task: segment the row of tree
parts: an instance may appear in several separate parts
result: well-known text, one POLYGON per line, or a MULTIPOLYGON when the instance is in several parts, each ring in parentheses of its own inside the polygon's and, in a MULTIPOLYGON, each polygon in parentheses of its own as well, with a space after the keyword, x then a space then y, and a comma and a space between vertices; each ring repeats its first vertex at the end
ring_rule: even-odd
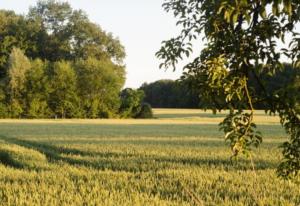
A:
POLYGON ((39 59, 29 60, 20 49, 14 48, 12 51, 8 61, 7 76, 2 79, 0 91, 0 113, 1 117, 19 118, 23 117, 30 118, 47 118, 51 117, 68 118, 96 118, 100 117, 105 118, 118 114, 121 101, 119 95, 124 83, 125 77, 125 73, 123 68, 114 64, 109 61, 98 60, 94 58, 83 59, 72 62, 63 60, 52 62, 39 59))
POLYGON ((63 60, 55 62, 43 61, 39 59, 29 60, 20 49, 14 48, 11 53, 8 60, 7 76, 2 81, 0 87, 0 118, 108 118, 112 117, 129 118, 149 118, 153 117, 151 106, 143 101, 145 96, 143 90, 138 90, 127 88, 121 91, 124 83, 124 72, 123 68, 108 62, 98 60, 94 58, 89 58, 85 60, 80 60, 72 62, 63 60))
MULTIPOLYGON (((126 51, 117 38, 102 30, 100 26, 91 22, 82 10, 73 10, 68 3, 51 0, 37 2, 36 6, 30 8, 27 15, 17 15, 12 11, 0 10, 0 118, 106 118, 116 116, 129 117, 136 116, 127 111, 130 107, 123 106, 127 100, 119 96, 125 81, 125 67, 123 63, 126 51)), ((141 108, 142 96, 138 96, 138 101, 141 108)))
MULTIPOLYGON (((203 94, 201 86, 199 87, 192 78, 181 81, 179 80, 176 81, 172 80, 161 80, 151 83, 145 83, 139 88, 145 92, 145 101, 149 103, 156 108, 213 108, 217 106, 225 109, 229 107, 222 95, 214 95, 214 101, 205 101, 205 98, 200 98, 203 94)), ((290 99, 293 97, 300 107, 300 70, 293 68, 291 64, 283 64, 284 68, 273 75, 272 75, 265 71, 260 73, 258 77, 259 77, 264 85, 267 92, 273 94, 279 93, 286 90, 291 95, 290 99)), ((257 84, 256 77, 250 75, 249 83, 256 91, 259 94, 265 92, 261 90, 261 86, 257 84)), ((267 109, 268 105, 263 102, 258 101, 254 101, 255 108, 260 109, 267 109)))
POLYGON ((145 101, 152 105, 152 107, 159 108, 199 108, 199 102, 200 104, 199 96, 196 92, 191 89, 185 82, 170 80, 159 80, 152 83, 144 83, 139 89, 145 92, 145 101))

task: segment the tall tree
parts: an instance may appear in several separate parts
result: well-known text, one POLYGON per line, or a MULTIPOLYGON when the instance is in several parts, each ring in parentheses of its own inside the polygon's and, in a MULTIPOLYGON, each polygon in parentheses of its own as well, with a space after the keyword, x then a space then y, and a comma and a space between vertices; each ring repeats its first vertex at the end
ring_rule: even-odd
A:
POLYGON ((148 103, 153 107, 158 108, 199 108, 199 100, 198 95, 194 91, 189 89, 188 85, 184 82, 180 81, 166 80, 159 80, 150 84, 145 83, 139 88, 144 91, 145 95, 144 101, 148 103))
POLYGON ((65 60, 70 59, 71 48, 69 43, 71 34, 69 26, 69 20, 72 14, 72 9, 69 4, 65 2, 49 1, 38 1, 36 6, 31 8, 29 12, 28 19, 33 22, 38 22, 40 29, 37 34, 38 46, 38 56, 43 59, 54 61, 65 60))
POLYGON ((48 106, 49 92, 49 81, 47 72, 48 72, 49 63, 45 62, 39 59, 37 59, 31 62, 31 68, 27 71, 26 76, 26 116, 30 118, 42 118, 49 117, 50 111, 48 106))
POLYGON ((252 146, 258 146, 262 140, 256 130, 253 120, 255 102, 264 102, 269 105, 268 113, 278 113, 282 124, 290 136, 290 140, 283 144, 283 159, 278 169, 278 174, 287 178, 293 177, 299 174, 300 168, 300 125, 299 112, 296 108, 295 101, 287 96, 287 91, 276 94, 268 92, 259 74, 266 70, 271 74, 276 73, 284 68, 280 60, 283 55, 293 62, 295 69, 300 67, 300 36, 297 32, 297 26, 300 21, 300 5, 298 0, 269 0, 253 1, 243 0, 239 1, 223 0, 216 1, 206 0, 165 0, 163 6, 166 11, 172 12, 178 20, 178 24, 183 27, 180 35, 168 41, 163 42, 163 46, 157 56, 165 61, 160 65, 167 67, 174 66, 184 55, 189 56, 192 51, 192 42, 196 42, 203 34, 207 42, 199 57, 185 67, 186 71, 184 78, 190 81, 199 88, 201 99, 207 99, 214 104, 214 110, 225 108, 222 102, 226 102, 225 106, 229 107, 231 112, 221 124, 224 131, 226 140, 230 142, 231 148, 234 156, 243 153, 249 153, 252 146), (288 46, 282 49, 278 48, 278 42, 288 40, 287 33, 292 36, 288 46), (253 76, 260 87, 259 91, 249 84, 250 76, 253 76), (250 112, 244 111, 246 107, 250 112))
POLYGON ((77 83, 76 74, 70 63, 65 61, 61 61, 53 64, 53 65, 50 71, 51 73, 50 78, 50 92, 49 105, 51 109, 57 117, 65 118, 69 118, 76 117, 79 112, 79 100, 77 94, 77 83))
POLYGON ((9 57, 9 61, 8 62, 9 64, 7 73, 8 73, 7 85, 9 101, 10 105, 10 111, 12 115, 12 117, 20 117, 23 112, 25 104, 24 99, 25 86, 26 78, 26 72, 30 69, 31 65, 29 60, 20 49, 14 47, 9 57))
POLYGON ((102 30, 99 26, 91 22, 83 11, 79 10, 73 10, 68 2, 60 2, 53 0, 48 0, 46 1, 38 1, 37 5, 31 8, 27 17, 29 22, 34 22, 40 25, 39 30, 35 33, 37 48, 38 48, 37 53, 31 55, 52 61, 67 60, 75 60, 79 58, 87 59, 89 57, 93 57, 99 59, 104 59, 108 58, 121 64, 125 56, 124 48, 116 38, 102 30))
POLYGON ((10 11, 0 10, 0 77, 4 78, 5 74, 5 67, 7 66, 8 62, 9 56, 11 52, 14 47, 19 48, 24 50, 26 49, 28 45, 26 42, 24 27, 26 23, 24 17, 20 15, 16 15, 13 11, 10 11))
POLYGON ((108 60, 106 61, 100 61, 94 58, 89 58, 86 60, 81 60, 77 61, 75 65, 78 78, 78 89, 80 98, 82 101, 83 110, 85 111, 86 117, 90 118, 109 117, 116 113, 119 107, 119 93, 124 84, 125 80, 125 71, 123 67, 114 64, 108 60))

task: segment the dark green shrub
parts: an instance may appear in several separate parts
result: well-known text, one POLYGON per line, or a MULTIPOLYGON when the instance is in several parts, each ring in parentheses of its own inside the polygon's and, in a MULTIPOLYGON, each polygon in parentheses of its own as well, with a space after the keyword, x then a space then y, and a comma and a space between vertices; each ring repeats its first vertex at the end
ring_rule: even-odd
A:
POLYGON ((147 103, 144 103, 141 105, 141 109, 139 113, 137 114, 136 118, 147 119, 153 118, 153 113, 151 105, 147 103))
POLYGON ((143 98, 144 100, 144 92, 141 90, 137 90, 129 88, 126 88, 121 92, 120 97, 121 101, 121 105, 119 111, 121 117, 124 118, 136 118, 140 114, 142 107, 141 109, 143 98))

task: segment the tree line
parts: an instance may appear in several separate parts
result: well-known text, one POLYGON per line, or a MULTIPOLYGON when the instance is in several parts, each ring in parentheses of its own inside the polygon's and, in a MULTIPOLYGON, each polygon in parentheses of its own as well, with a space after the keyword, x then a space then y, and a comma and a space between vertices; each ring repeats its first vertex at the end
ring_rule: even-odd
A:
POLYGON ((52 62, 39 59, 29 60, 20 49, 13 48, 11 54, 8 59, 7 75, 2 79, 1 96, 1 117, 20 118, 99 118, 97 117, 106 118, 111 117, 117 114, 120 103, 119 94, 124 82, 124 70, 123 68, 108 61, 98 60, 94 58, 81 59, 74 62, 63 60, 52 62))
POLYGON ((38 1, 36 6, 30 8, 28 14, 18 15, 12 11, 0 10, 0 118, 99 118, 122 117, 137 117, 142 107, 143 95, 137 95, 137 90, 126 96, 119 96, 125 81, 125 67, 123 63, 125 51, 119 40, 110 33, 103 31, 100 26, 91 22, 83 11, 72 9, 68 3, 50 0, 46 1, 38 1), (135 106, 129 105, 130 95, 136 95, 135 106), (132 107, 136 107, 133 115, 132 107))
MULTIPOLYGON (((149 103, 155 108, 193 108, 210 109, 217 106, 220 108, 227 109, 229 108, 223 96, 219 95, 214 96, 214 101, 206 101, 206 99, 202 97, 203 93, 201 90, 201 85, 197 84, 193 78, 182 78, 184 79, 172 80, 160 80, 150 83, 144 83, 139 89, 145 92, 145 96, 144 100, 149 103)), ((270 74, 266 70, 259 75, 259 76, 266 88, 266 92, 274 94, 279 93, 283 90, 288 90, 291 97, 289 98, 294 98, 294 101, 298 102, 298 106, 300 109, 300 71, 291 65, 286 63, 283 69, 275 74, 270 74)), ((263 93, 260 86, 257 84, 254 76, 250 76, 249 83, 256 91, 259 94, 263 93)), ((270 107, 264 102, 255 102, 254 105, 256 109, 267 109, 270 107)))
POLYGON ((157 108, 199 108, 200 99, 198 94, 190 88, 188 84, 184 82, 177 80, 169 80, 160 80, 150 83, 144 83, 139 89, 145 92, 145 96, 144 100, 149 103, 152 107, 157 108))

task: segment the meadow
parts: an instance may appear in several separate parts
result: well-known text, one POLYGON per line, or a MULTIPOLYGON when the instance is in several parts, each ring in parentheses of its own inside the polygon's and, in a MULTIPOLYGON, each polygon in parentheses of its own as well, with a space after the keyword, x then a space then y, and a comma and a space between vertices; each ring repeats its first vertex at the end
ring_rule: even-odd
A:
POLYGON ((230 160, 231 153, 229 148, 224 141, 223 135, 218 128, 218 124, 225 114, 221 113, 216 115, 198 110, 155 109, 155 119, 145 120, 11 120, 0 120, 0 205, 67 205, 102 205, 106 206, 123 205, 131 206, 136 205, 233 205, 269 205, 296 206, 300 205, 300 178, 293 181, 284 181, 276 176, 276 168, 281 159, 280 144, 288 139, 282 127, 278 123, 278 117, 265 115, 263 111, 259 111, 255 117, 264 136, 264 141, 260 148, 254 150, 253 157, 255 168, 253 172, 249 158, 241 157, 237 160, 230 160))

